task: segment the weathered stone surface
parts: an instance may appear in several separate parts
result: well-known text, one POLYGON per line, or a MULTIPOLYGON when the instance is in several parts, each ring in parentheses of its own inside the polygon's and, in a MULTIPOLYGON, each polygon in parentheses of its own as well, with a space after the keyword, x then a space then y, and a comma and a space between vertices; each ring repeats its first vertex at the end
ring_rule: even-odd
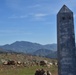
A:
POLYGON ((75 72, 75 67, 76 69, 75 64, 75 42, 74 27, 73 13, 65 4, 60 10, 57 15, 57 38, 58 52, 58 75, 76 75, 75 72))

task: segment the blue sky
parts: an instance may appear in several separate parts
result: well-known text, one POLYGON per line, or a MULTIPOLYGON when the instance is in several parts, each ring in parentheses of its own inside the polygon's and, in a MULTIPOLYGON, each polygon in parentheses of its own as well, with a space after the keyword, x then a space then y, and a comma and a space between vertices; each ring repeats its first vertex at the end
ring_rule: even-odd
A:
POLYGON ((75 34, 76 32, 76 25, 75 27, 76 23, 76 0, 0 0, 0 45, 14 43, 12 42, 19 41, 27 41, 36 42, 42 44, 46 44, 57 43, 57 32, 56 15, 57 13, 64 4, 66 4, 74 13, 74 18, 75 34))

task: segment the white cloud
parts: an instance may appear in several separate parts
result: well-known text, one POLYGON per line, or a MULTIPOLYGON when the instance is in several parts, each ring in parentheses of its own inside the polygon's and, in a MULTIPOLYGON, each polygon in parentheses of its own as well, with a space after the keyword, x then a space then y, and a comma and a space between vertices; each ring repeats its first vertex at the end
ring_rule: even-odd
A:
POLYGON ((27 18, 29 16, 27 15, 20 15, 18 16, 14 15, 7 18, 14 19, 19 18, 17 19, 22 18, 27 18))
POLYGON ((25 19, 29 18, 29 20, 33 19, 34 21, 37 20, 42 20, 47 16, 50 14, 40 13, 29 13, 31 14, 23 15, 17 15, 19 16, 15 15, 8 17, 10 19, 20 19, 27 18, 25 19))
POLYGON ((40 4, 37 4, 33 5, 27 7, 29 8, 37 8, 41 6, 40 4))
POLYGON ((49 15, 50 14, 40 13, 30 13, 29 15, 29 13, 25 15, 13 15, 7 18, 10 19, 21 19, 25 18, 25 19, 29 18, 29 20, 34 20, 35 21, 39 20, 40 21, 44 20, 45 17, 49 15))
POLYGON ((34 15, 35 20, 40 21, 45 21, 45 16, 46 18, 47 14, 39 13, 34 15))
POLYGON ((44 17, 48 15, 43 13, 42 13, 38 13, 33 15, 36 17, 44 17))
POLYGON ((31 16, 31 20, 34 21, 45 21, 45 17, 49 15, 48 14, 42 13, 31 13, 30 16, 31 16))

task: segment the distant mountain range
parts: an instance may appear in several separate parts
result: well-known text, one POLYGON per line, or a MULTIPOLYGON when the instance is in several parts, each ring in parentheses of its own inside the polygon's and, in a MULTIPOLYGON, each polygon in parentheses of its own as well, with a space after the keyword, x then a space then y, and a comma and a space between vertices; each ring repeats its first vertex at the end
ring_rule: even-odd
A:
POLYGON ((28 41, 17 41, 11 44, 6 44, 6 45, 0 46, 0 52, 17 52, 17 53, 26 53, 26 54, 28 53, 33 55, 37 55, 37 56, 47 56, 47 57, 53 57, 53 55, 56 55, 56 53, 55 52, 57 51, 57 45, 56 44, 47 44, 47 45, 42 45, 37 43, 28 42, 28 41), (49 56, 49 55, 51 55, 49 56), (55 54, 54 54, 55 53, 55 54), (52 56, 51 56, 52 55, 52 56))
POLYGON ((57 58, 57 51, 54 51, 46 49, 40 49, 36 51, 33 53, 33 55, 45 57, 52 58, 57 58))
POLYGON ((52 50, 44 49, 40 49, 38 50, 34 52, 33 51, 33 55, 42 56, 47 56, 47 54, 50 54, 54 52, 52 50))

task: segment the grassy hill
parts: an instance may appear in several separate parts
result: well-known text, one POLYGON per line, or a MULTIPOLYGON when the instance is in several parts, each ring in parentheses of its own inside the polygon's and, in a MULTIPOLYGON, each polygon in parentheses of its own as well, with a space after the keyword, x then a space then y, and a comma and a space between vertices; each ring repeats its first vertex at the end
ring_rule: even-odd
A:
POLYGON ((36 65, 30 66, 30 65, 26 67, 24 66, 8 65, 2 65, 1 60, 12 60, 24 62, 29 61, 31 64, 32 61, 36 61, 47 60, 49 62, 57 62, 57 60, 56 59, 52 59, 41 57, 28 55, 22 54, 14 54, 6 53, 4 54, 0 54, 0 75, 34 75, 34 74, 37 68, 38 69, 43 69, 51 71, 52 75, 57 75, 57 66, 56 65, 52 65, 50 68, 46 66, 42 66, 36 65))

